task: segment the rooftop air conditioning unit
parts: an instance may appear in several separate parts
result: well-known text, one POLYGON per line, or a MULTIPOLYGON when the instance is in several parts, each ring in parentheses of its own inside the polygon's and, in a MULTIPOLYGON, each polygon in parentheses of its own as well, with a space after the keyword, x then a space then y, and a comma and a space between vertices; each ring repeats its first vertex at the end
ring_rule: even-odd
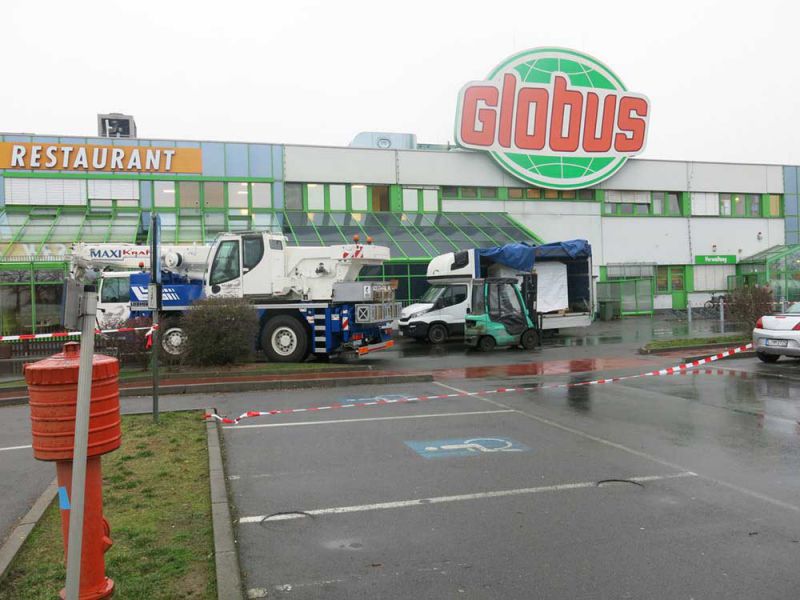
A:
POLYGON ((136 138, 137 134, 135 121, 133 116, 119 113, 110 113, 108 114, 98 114, 98 136, 112 138, 136 138))

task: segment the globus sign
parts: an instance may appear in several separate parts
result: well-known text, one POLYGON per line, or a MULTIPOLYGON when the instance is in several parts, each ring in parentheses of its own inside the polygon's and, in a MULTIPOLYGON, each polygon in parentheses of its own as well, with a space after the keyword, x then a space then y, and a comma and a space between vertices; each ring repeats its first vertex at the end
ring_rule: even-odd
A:
POLYGON ((650 104, 646 96, 628 91, 620 79, 604 64, 585 54, 569 49, 548 47, 530 49, 511 56, 491 71, 486 80, 468 82, 459 92, 455 129, 456 143, 465 148, 488 151, 501 166, 516 177, 537 186, 559 189, 575 189, 594 185, 610 177, 632 156, 642 152, 646 142, 650 104))

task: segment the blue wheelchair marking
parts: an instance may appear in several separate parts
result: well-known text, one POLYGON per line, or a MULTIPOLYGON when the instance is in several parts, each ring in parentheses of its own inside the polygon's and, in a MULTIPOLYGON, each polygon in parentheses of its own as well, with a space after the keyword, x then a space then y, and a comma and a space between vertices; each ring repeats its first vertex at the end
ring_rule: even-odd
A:
POLYGON ((530 448, 509 438, 492 436, 476 437, 418 441, 405 441, 406 445, 424 458, 428 459, 437 458, 448 458, 470 456, 476 456, 488 454, 510 452, 523 452, 530 451, 530 448))
POLYGON ((66 487, 62 486, 58 488, 59 506, 61 510, 70 510, 70 503, 66 487))

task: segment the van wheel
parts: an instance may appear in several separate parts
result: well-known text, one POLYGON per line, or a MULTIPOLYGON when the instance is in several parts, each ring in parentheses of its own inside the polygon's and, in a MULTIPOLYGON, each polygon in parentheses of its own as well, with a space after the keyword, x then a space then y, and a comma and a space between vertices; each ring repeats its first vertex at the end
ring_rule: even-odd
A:
POLYGON ((441 324, 434 324, 429 328, 427 336, 428 340, 431 344, 442 344, 447 340, 448 334, 447 328, 441 324))
POLYGON ((261 346, 271 362, 300 362, 305 358, 308 346, 308 334, 303 324, 293 317, 286 315, 278 315, 267 322, 262 332, 261 339, 261 346))
POLYGON ((522 335, 520 341, 520 345, 526 350, 532 350, 536 348, 539 344, 539 332, 534 329, 527 329, 522 335))
POLYGON ((774 363, 778 361, 780 357, 780 355, 761 353, 763 352, 757 352, 757 356, 762 362, 767 363, 774 363))
POLYGON ((477 345, 478 349, 484 352, 488 352, 494 350, 496 346, 496 340, 491 336, 482 336, 479 341, 477 345))

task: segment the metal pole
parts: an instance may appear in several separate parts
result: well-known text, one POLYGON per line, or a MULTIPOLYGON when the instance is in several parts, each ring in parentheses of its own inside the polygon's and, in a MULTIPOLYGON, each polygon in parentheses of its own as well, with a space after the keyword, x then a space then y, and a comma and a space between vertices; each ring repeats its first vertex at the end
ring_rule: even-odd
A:
POLYGON ((692 306, 690 301, 687 301, 687 311, 688 329, 689 333, 691 333, 692 327, 692 306))
POLYGON ((78 600, 79 597, 86 472, 93 362, 97 295, 95 286, 87 284, 84 288, 84 308, 82 316, 82 329, 79 366, 74 442, 73 467, 71 489, 65 593, 66 600, 78 600))
POLYGON ((159 354, 160 336, 158 327, 159 319, 159 311, 154 308, 153 313, 152 322, 153 326, 152 341, 152 406, 153 420, 157 423, 159 419, 159 354))
POLYGON ((721 296, 719 301, 720 311, 720 331, 723 335, 725 332, 725 298, 721 296))

